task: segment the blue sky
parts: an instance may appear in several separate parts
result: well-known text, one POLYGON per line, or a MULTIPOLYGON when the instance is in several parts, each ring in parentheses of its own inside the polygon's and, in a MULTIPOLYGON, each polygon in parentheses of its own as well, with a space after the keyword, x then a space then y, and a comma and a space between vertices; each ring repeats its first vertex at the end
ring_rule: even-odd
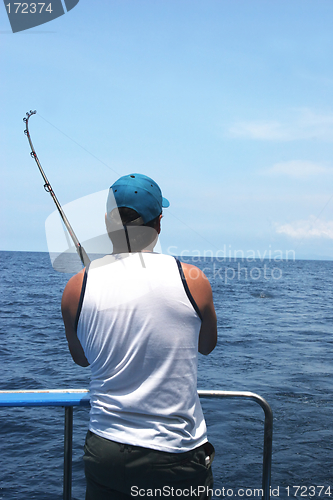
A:
POLYGON ((333 258, 333 29, 333 4, 331 0, 281 0, 277 1, 239 0, 80 0, 79 4, 64 16, 39 27, 13 34, 4 7, 0 7, 1 81, 2 100, 0 122, 2 150, 0 195, 1 213, 1 250, 47 251, 45 221, 55 208, 50 196, 43 189, 43 182, 35 163, 30 157, 22 119, 30 108, 38 112, 30 121, 31 136, 42 165, 62 205, 107 188, 121 175, 139 171, 155 179, 170 202, 170 208, 164 211, 161 245, 164 252, 182 254, 243 252, 244 256, 279 255, 287 250, 294 250, 296 258, 333 258))

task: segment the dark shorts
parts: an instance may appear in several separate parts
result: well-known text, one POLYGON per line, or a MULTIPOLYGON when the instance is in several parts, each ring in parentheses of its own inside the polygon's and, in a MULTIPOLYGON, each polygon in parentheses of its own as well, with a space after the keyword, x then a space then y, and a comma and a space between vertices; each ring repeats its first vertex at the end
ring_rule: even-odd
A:
POLYGON ((84 460, 87 485, 86 500, 139 500, 157 498, 163 500, 196 498, 202 500, 211 498, 213 481, 210 459, 206 457, 213 456, 213 447, 208 443, 188 452, 182 453, 170 453, 134 446, 117 443, 96 435, 88 431, 86 439, 84 460))

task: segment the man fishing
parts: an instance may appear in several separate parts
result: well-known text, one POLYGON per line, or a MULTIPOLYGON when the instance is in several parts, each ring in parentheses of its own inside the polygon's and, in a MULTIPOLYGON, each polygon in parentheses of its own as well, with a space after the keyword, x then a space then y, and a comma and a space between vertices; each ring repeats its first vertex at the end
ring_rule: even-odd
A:
POLYGON ((111 187, 107 201, 106 226, 113 245, 113 254, 94 261, 79 273, 70 279, 63 293, 62 311, 69 348, 74 361, 79 365, 91 367, 91 405, 89 429, 86 439, 84 461, 87 484, 86 500, 125 500, 135 497, 144 498, 171 496, 182 498, 194 497, 202 500, 210 497, 213 483, 211 465, 214 452, 211 444, 207 442, 206 426, 197 392, 197 370, 198 352, 207 355, 214 349, 217 341, 217 325, 210 284, 205 276, 197 267, 180 262, 174 257, 153 252, 161 227, 162 209, 169 206, 158 185, 150 178, 140 174, 133 174, 119 178, 111 187))

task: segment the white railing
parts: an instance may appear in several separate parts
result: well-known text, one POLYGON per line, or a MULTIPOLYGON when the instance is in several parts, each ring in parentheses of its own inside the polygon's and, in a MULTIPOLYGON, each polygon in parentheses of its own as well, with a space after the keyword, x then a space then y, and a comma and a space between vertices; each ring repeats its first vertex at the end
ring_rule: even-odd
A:
MULTIPOLYGON (((66 389, 64 390, 42 390, 36 391, 32 390, 22 391, 0 391, 0 407, 21 407, 44 406, 60 406, 65 407, 64 448, 64 470, 63 493, 63 500, 71 500, 72 476, 72 443, 73 421, 73 406, 90 406, 90 400, 89 391, 84 389, 66 389)), ((240 392, 212 390, 198 390, 199 396, 203 398, 238 398, 251 399, 260 405, 263 409, 265 414, 264 429, 263 458, 262 487, 263 494, 261 500, 270 500, 270 494, 271 469, 272 451, 273 416, 271 408, 264 398, 252 392, 240 392)))

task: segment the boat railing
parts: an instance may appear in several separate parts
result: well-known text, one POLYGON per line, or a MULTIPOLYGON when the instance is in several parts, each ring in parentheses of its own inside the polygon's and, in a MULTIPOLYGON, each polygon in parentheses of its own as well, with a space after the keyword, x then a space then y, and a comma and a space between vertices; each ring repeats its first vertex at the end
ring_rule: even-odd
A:
MULTIPOLYGON (((72 480, 72 444, 73 422, 73 406, 84 406, 88 407, 90 404, 90 398, 89 391, 84 389, 66 389, 64 390, 48 390, 6 391, 0 391, 0 407, 24 407, 47 406, 60 406, 65 408, 64 441, 64 468, 63 491, 63 500, 71 500, 72 480)), ((263 457, 262 480, 262 500, 270 500, 270 494, 272 448, 273 414, 270 406, 264 398, 252 392, 208 390, 199 390, 198 393, 201 398, 240 398, 253 400, 261 406, 265 413, 264 428, 263 457)))

